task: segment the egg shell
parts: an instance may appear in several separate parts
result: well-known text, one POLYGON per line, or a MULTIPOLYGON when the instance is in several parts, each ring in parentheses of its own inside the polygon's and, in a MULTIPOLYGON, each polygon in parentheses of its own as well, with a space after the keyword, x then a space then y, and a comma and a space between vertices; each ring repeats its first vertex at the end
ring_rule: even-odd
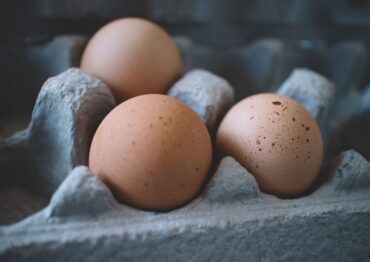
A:
POLYGON ((174 98, 165 95, 151 94, 136 97, 122 103, 109 113, 98 128, 91 145, 89 160, 89 166, 93 173, 99 177, 105 182, 119 201, 142 209, 164 211, 179 207, 196 196, 201 188, 210 168, 212 156, 212 148, 210 136, 205 125, 197 114, 185 104, 174 98))
POLYGON ((183 68, 179 51, 176 45, 170 36, 159 26, 149 21, 138 18, 122 18, 114 21, 101 28, 91 39, 87 45, 82 56, 81 63, 81 69, 102 80, 107 84, 114 94, 118 103, 127 99, 138 95, 152 93, 165 93, 170 86, 181 76, 183 68))
POLYGON ((320 130, 316 122, 303 106, 291 98, 274 94, 258 94, 244 99, 232 107, 221 123, 216 136, 218 150, 223 155, 229 155, 233 157, 254 175, 261 189, 265 192, 282 197, 294 197, 304 193, 314 182, 320 169, 323 156, 323 143, 320 130))

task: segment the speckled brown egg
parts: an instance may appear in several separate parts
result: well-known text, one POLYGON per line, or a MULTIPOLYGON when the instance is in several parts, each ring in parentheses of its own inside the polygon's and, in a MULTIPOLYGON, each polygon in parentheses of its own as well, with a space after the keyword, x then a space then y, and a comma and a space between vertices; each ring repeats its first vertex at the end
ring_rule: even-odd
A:
POLYGON ((119 201, 142 209, 162 211, 173 209, 182 205, 197 195, 206 177, 211 164, 212 152, 211 140, 207 129, 198 115, 185 104, 178 100, 165 95, 152 94, 135 97, 122 103, 107 115, 98 128, 94 136, 90 150, 89 165, 91 171, 105 182, 119 201))
POLYGON ((217 145, 222 155, 230 155, 238 161, 250 172, 254 175, 261 189, 266 192, 282 197, 296 197, 305 192, 314 182, 320 169, 323 156, 323 143, 319 127, 308 111, 300 104, 291 98, 274 94, 261 94, 248 97, 238 103, 227 113, 220 126, 217 133, 217 145))
POLYGON ((102 28, 91 38, 84 51, 81 61, 81 68, 85 71, 102 80, 107 84, 114 94, 118 102, 120 102, 132 97, 143 94, 154 93, 164 94, 167 90, 182 74, 182 62, 178 48, 170 36, 159 26, 147 20, 136 18, 124 18, 113 21, 102 28))

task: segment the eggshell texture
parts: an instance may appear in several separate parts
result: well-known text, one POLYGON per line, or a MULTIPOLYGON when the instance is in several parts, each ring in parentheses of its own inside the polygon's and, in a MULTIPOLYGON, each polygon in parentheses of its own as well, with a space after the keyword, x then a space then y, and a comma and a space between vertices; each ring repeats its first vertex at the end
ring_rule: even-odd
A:
POLYGON ((282 197, 294 197, 303 193, 314 183, 319 171, 323 156, 323 144, 320 130, 316 122, 302 105, 291 98, 274 94, 260 94, 246 98, 235 105, 227 114, 221 123, 217 133, 217 146, 222 154, 233 156, 249 171, 254 175, 261 189, 266 192, 282 197))
POLYGON ((90 150, 89 166, 93 173, 102 179, 108 186, 119 201, 144 209, 162 211, 169 210, 180 206, 195 197, 201 188, 210 167, 212 155, 212 149, 210 137, 206 127, 197 114, 185 104, 178 100, 165 95, 152 94, 135 97, 122 103, 109 113, 98 128, 94 136, 90 150))
POLYGON ((110 88, 119 102, 138 95, 152 93, 165 93, 170 86, 182 75, 182 63, 179 51, 173 40, 162 28, 151 22, 143 19, 135 18, 125 18, 111 22, 99 30, 91 39, 87 45, 81 60, 81 68, 92 75, 104 81, 110 88))

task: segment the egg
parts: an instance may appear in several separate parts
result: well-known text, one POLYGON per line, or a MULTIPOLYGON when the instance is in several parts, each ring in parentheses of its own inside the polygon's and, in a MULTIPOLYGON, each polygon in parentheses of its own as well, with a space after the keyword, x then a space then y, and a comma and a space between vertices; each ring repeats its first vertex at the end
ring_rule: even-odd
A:
POLYGON ((262 191, 281 197, 295 197, 301 195, 314 183, 320 169, 323 156, 323 143, 320 130, 315 120, 303 106, 291 98, 274 94, 259 94, 246 98, 233 106, 223 119, 217 132, 216 139, 217 147, 221 155, 228 155, 233 157, 244 167, 253 174, 262 191))
POLYGON ((119 201, 142 209, 158 211, 165 211, 181 206, 196 196, 200 190, 207 176, 211 164, 212 154, 212 148, 210 136, 205 125, 197 114, 184 103, 174 98, 165 95, 149 94, 135 97, 120 104, 107 115, 98 128, 93 138, 89 156, 89 166, 93 174, 99 177, 108 186, 119 201))
POLYGON ((115 96, 117 101, 121 102, 129 98, 139 95, 151 93, 155 93, 164 94, 167 90, 182 74, 182 62, 178 48, 170 36, 159 26, 149 21, 138 18, 124 18, 113 21, 97 31, 88 43, 83 53, 80 66, 83 70, 100 79, 107 84, 115 96))

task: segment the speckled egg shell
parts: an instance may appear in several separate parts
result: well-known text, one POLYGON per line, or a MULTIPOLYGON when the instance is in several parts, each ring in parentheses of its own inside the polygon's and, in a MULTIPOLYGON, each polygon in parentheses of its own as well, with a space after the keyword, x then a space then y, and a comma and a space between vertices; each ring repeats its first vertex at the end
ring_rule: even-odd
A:
POLYGON ((163 211, 179 207, 196 196, 202 186, 210 167, 212 156, 212 149, 210 137, 206 127, 197 114, 185 104, 176 99, 163 95, 150 94, 135 97, 117 106, 103 121, 97 130, 92 142, 89 159, 89 166, 93 173, 102 179, 112 190, 117 199, 122 202, 143 209, 163 211))
POLYGON ((220 126, 217 133, 217 145, 221 154, 232 156, 254 175, 261 189, 266 192, 282 197, 295 197, 305 192, 314 182, 320 169, 323 156, 323 144, 320 130, 316 122, 302 105, 291 98, 274 94, 259 94, 247 98, 239 102, 227 113, 220 126))

